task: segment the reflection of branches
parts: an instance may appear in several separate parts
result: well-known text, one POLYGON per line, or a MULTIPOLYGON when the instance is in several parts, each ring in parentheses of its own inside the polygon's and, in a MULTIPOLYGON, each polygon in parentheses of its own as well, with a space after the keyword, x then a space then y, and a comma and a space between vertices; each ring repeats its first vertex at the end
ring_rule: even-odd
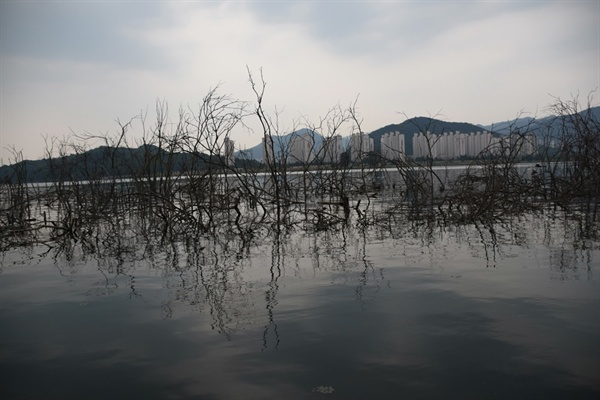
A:
POLYGON ((268 325, 265 325, 263 336, 263 350, 267 349, 268 345, 268 335, 270 328, 273 328, 273 332, 276 340, 275 349, 279 347, 280 339, 279 334, 275 320, 274 311, 277 301, 276 297, 279 289, 278 280, 281 276, 282 271, 281 267, 285 261, 285 255, 282 246, 280 234, 281 233, 277 232, 272 245, 270 273, 270 281, 268 285, 268 290, 265 292, 266 308, 268 316, 268 325))
POLYGON ((178 300, 184 300, 195 306, 207 305, 212 319, 211 325, 212 329, 224 335, 229 339, 239 323, 237 319, 241 314, 236 305, 240 303, 245 304, 244 295, 246 283, 241 280, 239 265, 240 260, 238 251, 231 246, 231 237, 225 236, 220 241, 218 237, 213 237, 202 246, 195 244, 188 247, 188 265, 181 273, 181 285, 179 292, 178 300))
POLYGON ((567 216, 561 213, 557 216, 555 211, 544 223, 543 230, 545 228, 544 245, 554 249, 550 254, 549 265, 551 269, 557 271, 561 280, 574 279, 581 279, 584 273, 586 279, 592 279, 593 263, 592 263, 595 238, 598 234, 596 229, 592 234, 589 230, 591 224, 587 214, 571 215, 567 216))
MULTIPOLYGON (((362 270, 359 275, 359 279, 358 284, 355 291, 357 300, 361 303, 361 306, 364 310, 366 307, 366 302, 364 298, 364 289, 368 286, 369 278, 369 273, 373 274, 374 281, 377 289, 376 292, 378 292, 380 288, 379 282, 375 274, 375 270, 372 261, 369 260, 367 254, 366 245, 367 241, 366 230, 362 228, 360 238, 361 242, 360 253, 360 259, 364 268, 362 270)), ((380 278, 383 280, 384 278, 382 270, 380 278)))
POLYGON ((495 267, 496 265, 497 241, 496 232, 493 224, 487 224, 483 227, 476 223, 475 222, 474 226, 478 233, 482 243, 484 250, 485 258, 487 263, 487 267, 495 267), (490 236, 490 242, 488 245, 488 242, 484 236, 484 233, 482 228, 484 228, 489 232, 490 236))

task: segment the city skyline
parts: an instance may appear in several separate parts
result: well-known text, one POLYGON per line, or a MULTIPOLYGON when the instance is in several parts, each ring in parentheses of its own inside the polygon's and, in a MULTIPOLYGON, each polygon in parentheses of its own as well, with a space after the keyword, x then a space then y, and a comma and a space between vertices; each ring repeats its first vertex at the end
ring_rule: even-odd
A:
MULTIPOLYGON (((310 164, 314 161, 329 164, 340 163, 345 152, 350 162, 362 162, 369 154, 378 154, 382 160, 399 161, 426 159, 446 160, 473 159, 483 154, 497 155, 502 152, 513 153, 518 159, 532 155, 539 149, 540 138, 530 132, 525 134, 515 133, 504 135, 483 130, 470 132, 448 131, 436 134, 426 131, 404 134, 398 131, 384 133, 379 139, 379 152, 375 151, 375 139, 370 137, 370 133, 356 133, 347 138, 347 145, 343 145, 344 139, 339 135, 321 137, 320 145, 314 140, 318 133, 302 131, 290 133, 287 141, 284 136, 268 136, 263 138, 262 143, 263 154, 262 162, 266 164, 310 164), (412 145, 410 151, 406 148, 407 136, 412 145), (275 151, 274 143, 278 143, 275 151)), ((249 156, 242 151, 238 154, 242 159, 249 156)))

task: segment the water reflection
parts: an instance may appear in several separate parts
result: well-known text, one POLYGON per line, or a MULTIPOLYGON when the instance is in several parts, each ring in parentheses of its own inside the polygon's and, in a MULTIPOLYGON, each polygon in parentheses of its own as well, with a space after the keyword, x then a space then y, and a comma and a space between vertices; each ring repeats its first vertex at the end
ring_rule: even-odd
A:
POLYGON ((446 224, 438 219, 419 219, 392 213, 389 224, 360 224, 323 230, 259 228, 246 235, 208 234, 171 242, 134 235, 109 235, 103 240, 67 241, 53 248, 43 246, 3 253, 0 281, 0 361, 3 398, 51 397, 70 398, 272 398, 442 398, 596 398, 600 392, 600 336, 598 277, 600 271, 598 242, 579 220, 550 211, 541 215, 526 215, 492 223, 446 224), (312 390, 319 387, 336 389, 327 393, 312 390), (24 385, 34 376, 37 385, 24 385), (64 376, 77 378, 64 384, 64 376))

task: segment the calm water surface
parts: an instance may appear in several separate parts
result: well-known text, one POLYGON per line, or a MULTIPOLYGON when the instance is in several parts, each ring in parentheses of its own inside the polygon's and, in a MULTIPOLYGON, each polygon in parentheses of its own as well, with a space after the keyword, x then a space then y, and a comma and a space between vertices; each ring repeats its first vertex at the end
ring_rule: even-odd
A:
POLYGON ((578 223, 538 215, 491 226, 443 226, 421 223, 309 233, 300 231, 285 233, 257 232, 253 239, 207 237, 187 243, 148 244, 134 238, 114 238, 91 249, 76 244, 59 248, 35 247, 2 254, 0 282, 0 393, 2 399, 399 399, 599 399, 600 395, 600 249, 596 241, 581 239, 578 223))

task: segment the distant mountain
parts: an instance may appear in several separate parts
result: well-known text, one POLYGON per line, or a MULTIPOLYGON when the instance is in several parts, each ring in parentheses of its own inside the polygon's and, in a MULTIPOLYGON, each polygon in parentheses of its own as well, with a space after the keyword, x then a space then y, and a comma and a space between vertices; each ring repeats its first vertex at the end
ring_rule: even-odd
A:
MULTIPOLYGON (((564 121, 560 118, 556 116, 549 116, 543 118, 537 119, 529 117, 519 118, 512 120, 500 122, 485 126, 481 126, 483 129, 505 135, 515 131, 515 130, 524 131, 540 135, 549 134, 552 136, 558 136, 562 131, 564 121)), ((577 113, 584 118, 589 112, 594 120, 600 121, 600 106, 596 106, 577 113)))
POLYGON ((57 176, 62 176, 70 180, 78 180, 95 175, 101 177, 110 176, 117 173, 124 175, 123 166, 123 161, 132 157, 129 153, 136 150, 121 148, 113 148, 106 146, 102 146, 83 152, 83 153, 33 161, 27 160, 10 165, 0 167, 0 182, 15 182, 19 181, 36 182, 53 181, 57 176))
POLYGON ((514 120, 510 121, 506 121, 494 123, 490 125, 480 125, 483 130, 492 131, 503 134, 508 134, 516 129, 522 129, 527 127, 531 125, 535 120, 535 118, 529 117, 522 118, 518 118, 514 120))
POLYGON ((165 172, 167 157, 171 167, 171 171, 176 172, 184 169, 202 169, 211 158, 205 154, 174 153, 169 159, 167 152, 152 145, 144 145, 137 148, 113 147, 103 146, 76 154, 53 158, 33 161, 27 160, 10 165, 0 167, 0 183, 21 181, 32 182, 44 182, 55 181, 60 178, 67 181, 74 181, 115 177, 122 177, 145 173, 152 173, 161 174, 165 172))

